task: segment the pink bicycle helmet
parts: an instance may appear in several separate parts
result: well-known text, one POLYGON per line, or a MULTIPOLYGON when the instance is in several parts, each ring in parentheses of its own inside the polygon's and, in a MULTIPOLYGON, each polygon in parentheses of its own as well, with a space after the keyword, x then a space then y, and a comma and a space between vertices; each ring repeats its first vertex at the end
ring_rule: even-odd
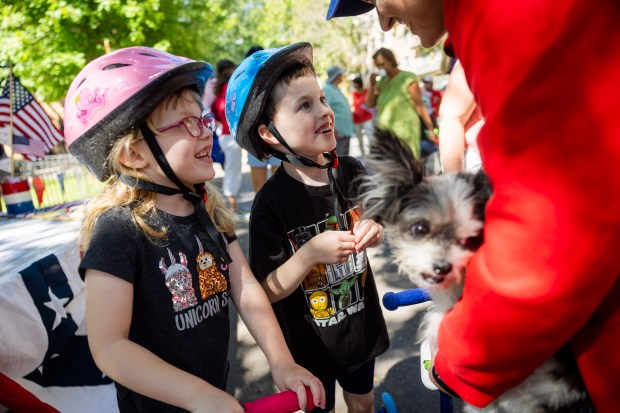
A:
POLYGON ((143 123, 149 115, 166 96, 183 87, 194 87, 202 95, 207 80, 212 72, 212 67, 208 63, 177 56, 147 47, 127 47, 99 57, 85 66, 73 81, 66 96, 65 104, 64 133, 69 152, 88 168, 102 182, 110 176, 109 166, 105 164, 110 150, 115 141, 143 123))

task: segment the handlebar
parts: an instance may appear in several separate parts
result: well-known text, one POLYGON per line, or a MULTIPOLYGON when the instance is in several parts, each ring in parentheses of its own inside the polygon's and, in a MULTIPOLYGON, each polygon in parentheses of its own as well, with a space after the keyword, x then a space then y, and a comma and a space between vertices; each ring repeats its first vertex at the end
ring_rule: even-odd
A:
MULTIPOLYGON (((300 410, 296 393, 290 389, 286 391, 267 396, 251 402, 242 403, 246 413, 292 413, 300 410)), ((306 411, 311 411, 315 406, 313 400, 313 396, 309 388, 305 387, 307 399, 307 407, 306 411)))
POLYGON ((429 290, 422 288, 414 288, 416 289, 405 290, 398 293, 390 292, 385 293, 382 300, 384 307, 388 310, 393 311, 403 306, 407 306, 421 303, 432 300, 429 290))

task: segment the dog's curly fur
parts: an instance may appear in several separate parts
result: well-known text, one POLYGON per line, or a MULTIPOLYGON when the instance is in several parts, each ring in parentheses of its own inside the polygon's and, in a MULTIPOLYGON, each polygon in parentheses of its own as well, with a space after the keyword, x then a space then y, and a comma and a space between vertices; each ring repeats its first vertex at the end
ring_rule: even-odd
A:
MULTIPOLYGON (((421 326, 421 339, 427 340, 434 352, 437 348, 437 334, 442 317, 462 295, 465 278, 465 268, 470 258, 483 241, 484 208, 491 194, 490 185, 484 173, 470 174, 456 173, 423 177, 423 163, 416 160, 408 146, 388 130, 377 130, 366 162, 371 173, 362 180, 359 200, 364 218, 373 219, 383 225, 400 271, 406 274, 415 285, 429 288, 433 301, 421 326)), ((466 406, 468 412, 500 413, 589 412, 589 402, 570 352, 563 352, 539 367, 520 385, 508 391, 484 409, 466 406)))

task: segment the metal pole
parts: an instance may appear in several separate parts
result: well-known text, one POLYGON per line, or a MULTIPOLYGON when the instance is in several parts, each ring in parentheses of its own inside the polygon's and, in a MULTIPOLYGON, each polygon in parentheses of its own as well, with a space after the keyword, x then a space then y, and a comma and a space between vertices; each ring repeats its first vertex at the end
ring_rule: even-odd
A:
POLYGON ((14 162, 13 139, 13 81, 12 62, 9 61, 9 108, 10 120, 9 131, 10 163, 10 174, 12 178, 15 172, 14 167, 14 162))

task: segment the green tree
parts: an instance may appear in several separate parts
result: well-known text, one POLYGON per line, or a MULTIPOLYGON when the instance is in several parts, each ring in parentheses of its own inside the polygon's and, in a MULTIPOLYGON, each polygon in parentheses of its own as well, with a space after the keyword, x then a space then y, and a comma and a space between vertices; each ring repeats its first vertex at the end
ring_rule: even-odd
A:
POLYGON ((72 79, 87 62, 105 53, 104 40, 108 41, 111 48, 116 49, 133 45, 144 45, 199 59, 209 58, 225 51, 219 35, 234 19, 235 13, 228 13, 227 0, 196 1, 192 0, 80 0, 32 0, 25 2, 18 0, 7 0, 0 8, 1 23, 0 28, 0 60, 12 60, 16 74, 20 75, 24 84, 44 100, 57 100, 63 97, 72 79))
POLYGON ((224 57, 240 63, 250 45, 259 44, 264 47, 276 47, 297 41, 309 41, 315 46, 315 62, 320 73, 331 64, 347 65, 350 70, 358 70, 349 64, 356 61, 356 54, 361 53, 357 33, 351 19, 339 19, 328 24, 324 21, 328 0, 323 0, 318 4, 315 0, 84 0, 4 0, 0 6, 0 61, 12 61, 15 75, 20 76, 22 83, 40 99, 47 101, 62 100, 73 78, 86 63, 105 53, 104 40, 108 42, 112 50, 134 45, 150 46, 177 54, 214 63, 224 57))

